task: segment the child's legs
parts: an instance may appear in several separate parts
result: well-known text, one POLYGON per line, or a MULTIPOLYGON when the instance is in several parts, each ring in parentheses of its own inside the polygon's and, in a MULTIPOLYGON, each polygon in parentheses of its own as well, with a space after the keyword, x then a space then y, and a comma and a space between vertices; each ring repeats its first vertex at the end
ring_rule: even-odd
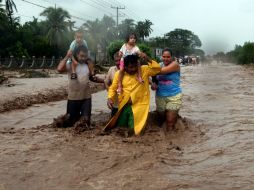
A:
POLYGON ((124 68, 124 59, 122 57, 120 60, 119 66, 120 70, 123 70, 124 68))
POLYGON ((138 78, 142 78, 141 68, 141 64, 139 62, 138 64, 138 78))
POLYGON ((71 69, 72 73, 76 73, 76 65, 72 63, 71 64, 71 69))
POLYGON ((119 72, 118 81, 118 87, 122 87, 122 82, 124 74, 124 68, 120 68, 119 72))
POLYGON ((94 75, 95 74, 94 71, 94 64, 90 62, 89 61, 88 66, 90 74, 90 75, 94 75))

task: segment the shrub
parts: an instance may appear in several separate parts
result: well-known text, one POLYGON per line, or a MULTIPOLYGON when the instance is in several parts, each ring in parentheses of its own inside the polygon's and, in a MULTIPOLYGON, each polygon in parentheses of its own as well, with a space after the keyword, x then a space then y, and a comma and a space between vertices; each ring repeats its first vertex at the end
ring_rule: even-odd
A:
POLYGON ((144 52, 147 56, 152 57, 152 49, 150 48, 151 47, 143 43, 139 44, 138 45, 138 46, 142 52, 144 52))
POLYGON ((108 53, 108 54, 113 61, 114 58, 114 54, 118 51, 119 51, 122 46, 124 42, 119 40, 120 41, 115 41, 110 43, 107 49, 108 53))
POLYGON ((254 63, 254 43, 246 42, 242 48, 241 49, 237 57, 237 63, 240 64, 247 64, 254 63))

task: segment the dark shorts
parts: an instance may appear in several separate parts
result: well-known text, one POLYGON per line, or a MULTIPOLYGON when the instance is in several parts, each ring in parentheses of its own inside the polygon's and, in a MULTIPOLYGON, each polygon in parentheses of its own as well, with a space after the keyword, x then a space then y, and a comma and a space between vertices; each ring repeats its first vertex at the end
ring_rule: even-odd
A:
POLYGON ((92 105, 91 98, 87 99, 81 100, 68 100, 67 103, 67 114, 69 114, 71 120, 77 120, 82 116, 86 117, 86 118, 90 119, 91 115, 91 109, 92 105))

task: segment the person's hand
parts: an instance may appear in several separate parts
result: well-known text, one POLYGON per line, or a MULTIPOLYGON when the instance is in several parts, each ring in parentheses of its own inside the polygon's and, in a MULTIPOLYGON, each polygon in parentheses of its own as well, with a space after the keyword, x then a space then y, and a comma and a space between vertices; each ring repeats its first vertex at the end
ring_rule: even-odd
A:
POLYGON ((74 59, 72 59, 72 63, 76 66, 78 65, 78 62, 74 59))
POLYGON ((89 76, 89 80, 93 82, 97 82, 98 78, 98 76, 97 78, 94 74, 89 76))
POLYGON ((142 61, 148 63, 146 62, 151 62, 151 58, 148 57, 145 53, 141 52, 140 51, 139 57, 140 57, 142 61))
POLYGON ((151 89, 155 91, 155 90, 159 89, 158 88, 157 84, 153 83, 152 82, 151 89))
POLYGON ((66 56, 69 58, 71 58, 73 54, 71 50, 68 50, 66 56))
POLYGON ((107 100, 107 105, 109 109, 113 109, 113 101, 110 99, 107 100))
POLYGON ((142 58, 146 58, 147 56, 145 53, 141 52, 140 51, 139 57, 142 58))

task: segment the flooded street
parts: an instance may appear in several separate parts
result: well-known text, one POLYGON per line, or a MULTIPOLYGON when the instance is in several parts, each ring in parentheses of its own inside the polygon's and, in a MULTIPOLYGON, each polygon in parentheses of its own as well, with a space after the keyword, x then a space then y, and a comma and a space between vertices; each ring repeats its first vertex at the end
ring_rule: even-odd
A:
MULTIPOLYGON (((17 110, 0 114, 0 118, 1 122, 0 125, 0 129, 5 128, 31 128, 36 126, 48 124, 52 123, 53 119, 60 115, 65 114, 66 112, 67 100, 63 100, 61 101, 51 102, 44 104, 36 104, 26 109, 22 110, 17 110)), ((109 113, 110 111, 107 106, 106 103, 107 92, 105 90, 96 93, 92 95, 92 104, 93 108, 92 110, 92 114, 97 115, 103 113, 109 113)))
MULTIPOLYGON (((254 189, 254 104, 253 100, 254 94, 254 67, 246 67, 237 65, 212 63, 208 65, 182 67, 182 85, 184 97, 183 106, 180 112, 181 118, 177 125, 177 130, 167 134, 161 129, 154 126, 152 121, 149 122, 147 130, 143 136, 126 138, 120 135, 117 131, 110 134, 101 134, 101 129, 109 117, 109 111, 106 106, 106 91, 101 91, 93 95, 93 123, 97 128, 80 134, 74 134, 72 129, 59 129, 44 127, 35 127, 51 123, 53 118, 66 112, 66 100, 44 104, 36 104, 26 109, 0 113, 0 190, 35 190, 49 189, 60 190, 81 190, 127 189, 137 190, 146 189, 151 190, 158 189, 196 189, 200 190, 209 189, 238 189, 254 189)), ((151 110, 155 110, 154 93, 151 99, 151 110)))

